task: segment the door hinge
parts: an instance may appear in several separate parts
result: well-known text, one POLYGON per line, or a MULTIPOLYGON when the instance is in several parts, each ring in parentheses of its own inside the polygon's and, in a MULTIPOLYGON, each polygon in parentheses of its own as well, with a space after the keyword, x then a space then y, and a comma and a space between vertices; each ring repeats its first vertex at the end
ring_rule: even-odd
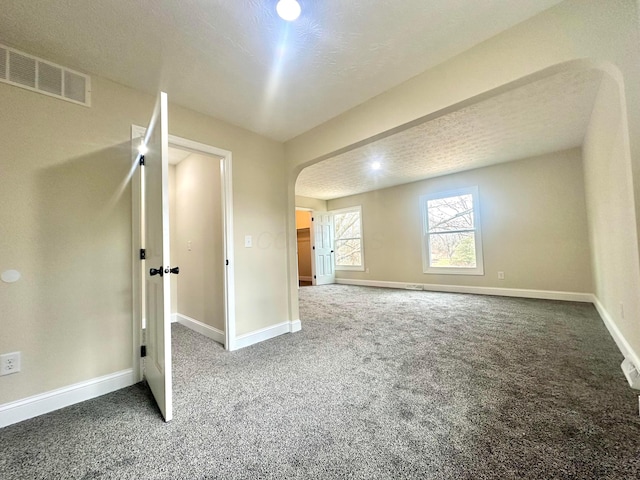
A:
POLYGON ((316 249, 314 245, 312 248, 314 251, 316 249))
POLYGON ((140 259, 142 260, 146 259, 146 249, 142 248, 141 250, 140 248, 140 259))
POLYGON ((312 223, 314 221, 314 217, 312 217, 311 219, 312 223))
POLYGON ((229 261, 227 258, 226 263, 227 267, 229 265, 229 261))
POLYGON ((315 280, 317 278, 315 274, 313 277, 315 280))
POLYGON ((146 357, 146 347, 145 345, 141 345, 140 352, 141 357, 146 357))
POLYGON ((145 164, 145 157, 144 155, 140 155, 139 164, 139 165, 144 166, 145 164))

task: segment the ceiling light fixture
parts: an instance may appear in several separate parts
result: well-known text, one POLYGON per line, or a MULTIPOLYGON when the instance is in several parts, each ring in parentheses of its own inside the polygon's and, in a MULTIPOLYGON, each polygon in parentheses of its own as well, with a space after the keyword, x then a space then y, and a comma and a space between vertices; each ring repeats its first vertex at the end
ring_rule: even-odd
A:
POLYGON ((287 21, 292 21, 296 20, 299 16, 301 12, 301 8, 299 3, 295 0, 279 0, 276 6, 276 10, 279 16, 283 19, 287 21))
POLYGON ((371 164, 371 168, 374 170, 379 170, 381 167, 381 163, 377 161, 376 161, 371 164))

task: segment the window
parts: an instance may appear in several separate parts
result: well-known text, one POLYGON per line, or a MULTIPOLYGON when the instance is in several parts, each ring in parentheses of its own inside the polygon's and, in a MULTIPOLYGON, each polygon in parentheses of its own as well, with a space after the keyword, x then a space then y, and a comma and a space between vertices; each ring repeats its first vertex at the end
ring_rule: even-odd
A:
POLYGON ((424 273, 484 275, 482 252, 481 232, 479 218, 478 187, 471 187, 463 189, 435 194, 422 196, 421 201, 423 216, 423 251, 424 273))
POLYGON ((364 261, 361 207, 357 206, 334 211, 332 212, 334 216, 334 232, 335 266, 336 270, 364 270, 364 261))

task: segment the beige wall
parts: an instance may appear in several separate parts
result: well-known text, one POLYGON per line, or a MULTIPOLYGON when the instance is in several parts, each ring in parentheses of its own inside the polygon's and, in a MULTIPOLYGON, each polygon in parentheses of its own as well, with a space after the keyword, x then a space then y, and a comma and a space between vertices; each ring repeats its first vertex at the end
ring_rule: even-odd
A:
MULTIPOLYGON (((626 80, 628 105, 636 105, 640 91, 640 85, 633 81, 640 78, 637 5, 633 0, 568 0, 500 34, 352 109, 286 142, 286 155, 290 168, 300 167, 342 149, 347 149, 358 142, 365 142, 377 135, 384 135, 410 122, 452 109, 459 109, 461 103, 474 102, 473 98, 504 87, 514 81, 527 81, 527 77, 565 62, 589 59, 591 64, 607 63, 619 68, 626 80)), ((635 128, 640 117, 640 112, 630 112, 635 128)))
POLYGON ((204 115, 198 114, 178 106, 170 105, 170 121, 169 126, 171 134, 232 151, 233 155, 233 189, 236 310, 236 335, 240 335, 289 320, 287 283, 286 207, 286 178, 282 144, 204 115), (244 248, 244 235, 253 235, 253 248, 244 248))
MULTIPOLYGON (((285 148, 288 170, 289 221, 288 230, 291 242, 295 241, 294 207, 295 202, 295 179, 302 168, 333 154, 393 133, 411 124, 433 118, 522 84, 565 70, 598 67, 612 74, 622 87, 622 104, 628 116, 628 124, 632 190, 636 216, 627 228, 638 230, 640 226, 640 108, 640 44, 638 32, 638 2, 631 0, 568 0, 498 35, 317 127, 287 142, 285 148)), ((298 317, 297 290, 294 280, 290 280, 291 316, 298 317)), ((295 252, 290 252, 290 279, 295 279, 295 252)), ((640 312, 634 311, 629 322, 640 322, 640 312)), ((630 248, 630 259, 638 250, 638 239, 630 248)), ((626 266, 635 272, 640 268, 637 261, 626 266)), ((640 342, 633 338, 635 351, 640 351, 640 342)), ((598 236, 608 235, 610 231, 600 230, 598 236)))
MULTIPOLYGON (((92 108, 87 108, 0 83, 2 155, 0 159, 0 271, 18 269, 23 279, 13 284, 0 283, 0 352, 22 351, 22 372, 0 378, 0 404, 127 369, 132 367, 132 242, 130 173, 132 157, 130 147, 131 124, 146 125, 155 105, 152 97, 95 76, 92 80, 92 108)), ((237 335, 288 320, 286 254, 284 239, 286 202, 286 186, 282 144, 175 105, 170 105, 169 129, 172 134, 233 151, 233 180, 237 335), (244 249, 244 234, 259 234, 279 241, 263 242, 259 248, 244 249)))
POLYGON ((369 272, 337 271, 336 276, 340 278, 438 284, 581 292, 592 292, 588 236, 580 149, 576 149, 540 157, 512 162, 329 201, 329 210, 362 205, 365 260, 369 272), (485 276, 423 274, 420 196, 478 185, 479 193, 485 276), (505 280, 498 280, 497 271, 505 272, 505 280))
MULTIPOLYGON (((0 271, 15 268, 24 275, 17 284, 0 284, 0 352, 23 351, 22 373, 0 377, 0 404, 131 367, 132 332, 131 264, 130 124, 146 125, 155 101, 152 97, 94 76, 92 80, 92 108, 85 108, 4 84, 0 85, 2 155, 0 162, 0 271)), ((604 64, 620 74, 628 123, 633 198, 638 206, 640 201, 640 58, 636 2, 629 0, 569 0, 509 30, 286 143, 286 154, 283 145, 229 124, 171 104, 169 126, 172 134, 233 151, 233 168, 237 335, 298 317, 296 274, 295 179, 301 167, 329 154, 421 118, 438 115, 517 81, 525 81, 563 62, 588 60, 592 64, 604 64), (254 235, 254 248, 244 248, 244 235, 254 235)), ((606 234, 596 222, 592 224, 592 239, 606 234)), ((633 311, 627 321, 638 323, 639 312, 633 311)), ((630 228, 639 229, 638 208, 630 228)), ((640 352, 640 344, 633 337, 634 347, 640 352)), ((638 270, 637 260, 627 268, 638 270)), ((631 248, 637 254, 637 241, 631 248)))
POLYGON ((327 211, 327 204, 325 200, 321 200, 313 198, 306 197, 300 196, 295 196, 295 206, 299 208, 307 208, 316 211, 327 211))
POLYGON ((178 313, 189 317, 224 331, 224 256, 220 164, 220 159, 196 154, 192 154, 177 165, 176 172, 176 209, 177 215, 175 243, 177 258, 173 265, 180 265, 180 273, 178 277, 178 313))
POLYGON ((633 227, 635 220, 631 166, 624 119, 618 86, 614 80, 605 75, 594 107, 584 147, 585 176, 594 279, 594 293, 631 347, 636 361, 640 358, 640 274, 635 266, 639 264, 636 232, 633 227))

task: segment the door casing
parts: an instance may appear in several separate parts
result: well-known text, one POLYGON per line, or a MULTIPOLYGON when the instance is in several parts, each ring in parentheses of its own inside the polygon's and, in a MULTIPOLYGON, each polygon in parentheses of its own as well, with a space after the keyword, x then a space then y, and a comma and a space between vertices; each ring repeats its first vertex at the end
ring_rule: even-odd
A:
MULTIPOLYGON (((224 254, 226 261, 224 280, 225 316, 225 350, 235 350, 236 325, 235 320, 234 255, 233 240, 233 202, 232 179, 232 152, 209 145, 197 142, 181 137, 169 135, 169 146, 175 147, 206 155, 214 155, 221 158, 221 186, 224 247, 224 254)), ((142 246, 141 181, 141 169, 134 165, 132 179, 132 277, 133 290, 132 294, 133 306, 133 362, 134 382, 142 381, 143 375, 140 348, 143 344, 142 331, 142 304, 145 300, 142 296, 142 284, 143 280, 140 256, 142 246)), ((144 136, 147 128, 135 125, 131 125, 131 140, 132 157, 135 161, 138 156, 136 139, 144 136)))
POLYGON ((312 211, 312 228, 313 232, 311 237, 312 245, 312 265, 313 285, 322 285, 335 283, 334 237, 334 225, 332 212, 316 211, 312 211), (318 264, 319 257, 323 264, 320 268, 318 264), (331 270, 331 274, 326 274, 328 266, 331 270), (325 238, 325 227, 328 227, 327 231, 328 235, 325 238))

